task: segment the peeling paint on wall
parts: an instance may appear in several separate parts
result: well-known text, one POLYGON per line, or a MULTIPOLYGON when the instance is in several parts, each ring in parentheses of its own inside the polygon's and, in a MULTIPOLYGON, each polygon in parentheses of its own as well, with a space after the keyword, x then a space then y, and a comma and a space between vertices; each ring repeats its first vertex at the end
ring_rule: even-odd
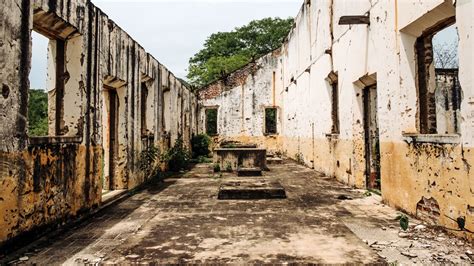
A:
POLYGON ((109 166, 110 112, 107 91, 115 90, 118 98, 116 165, 112 189, 131 189, 143 183, 147 178, 137 165, 140 152, 150 145, 156 145, 164 152, 165 130, 169 132, 171 139, 176 140, 180 134, 188 145, 191 136, 197 132, 195 113, 197 103, 196 96, 159 62, 149 54, 124 31, 89 1, 83 0, 37 1, 14 0, 3 3, 0 12, 0 83, 3 91, 0 101, 0 218, 0 247, 16 239, 62 223, 101 204, 102 189, 110 189, 102 183, 110 176, 109 166), (51 53, 48 62, 50 97, 49 105, 50 135, 43 137, 29 137, 27 130, 28 77, 31 61, 31 33, 32 29, 50 38, 51 53), (169 129, 164 129, 163 104, 164 85, 172 93, 166 106, 172 110, 169 120, 169 129), (148 91, 145 108, 141 108, 140 94, 143 82, 147 83, 148 91), (146 135, 142 135, 140 118, 146 112, 146 135), (58 54, 57 43, 64 43, 64 52, 58 54), (64 67, 57 67, 63 61, 64 67))
MULTIPOLYGON (((233 74, 239 77, 246 72, 246 82, 227 86, 224 80, 213 83, 200 91, 200 110, 210 106, 219 106, 219 134, 216 141, 231 139, 249 143, 257 143, 261 147, 276 150, 315 169, 355 187, 366 189, 371 172, 366 161, 367 148, 364 127, 364 91, 376 83, 377 114, 380 161, 381 192, 385 202, 428 221, 449 228, 456 228, 456 217, 466 217, 466 228, 474 231, 474 175, 471 167, 474 162, 474 129, 472 76, 473 48, 472 1, 463 1, 454 6, 451 1, 400 1, 397 6, 382 1, 374 2, 333 0, 308 2, 303 5, 295 21, 295 25, 277 54, 270 54, 256 61, 260 69, 251 75, 246 67, 233 74), (427 68, 432 93, 431 106, 437 107, 431 118, 436 125, 436 134, 421 134, 420 127, 420 100, 416 43, 417 38, 452 22, 454 15, 459 37, 459 70, 451 71, 436 70, 431 62, 427 68), (272 95, 275 95, 280 117, 278 136, 269 139, 262 135, 262 114, 251 103, 254 94, 259 106, 272 105, 272 95), (327 78, 337 73, 339 131, 333 131, 332 85, 327 78), (370 24, 338 25, 339 17, 357 14, 369 14, 370 24)), ((199 116, 199 129, 202 133, 205 120, 201 112, 199 116)), ((422 51, 429 54, 432 50, 425 46, 422 51)), ((473 237, 467 233, 459 232, 463 237, 473 237)))
POLYGON ((269 107, 275 107, 277 110, 277 129, 281 127, 281 122, 279 112, 279 102, 273 91, 267 89, 276 86, 273 72, 278 68, 279 49, 275 51, 248 65, 230 75, 224 80, 220 80, 203 88, 198 91, 199 103, 199 132, 206 132, 206 110, 210 108, 216 108, 218 112, 216 144, 225 141, 230 141, 251 142, 255 144, 259 144, 266 143, 267 148, 274 152, 280 152, 281 148, 278 143, 278 133, 270 135, 265 133, 265 109, 269 107))

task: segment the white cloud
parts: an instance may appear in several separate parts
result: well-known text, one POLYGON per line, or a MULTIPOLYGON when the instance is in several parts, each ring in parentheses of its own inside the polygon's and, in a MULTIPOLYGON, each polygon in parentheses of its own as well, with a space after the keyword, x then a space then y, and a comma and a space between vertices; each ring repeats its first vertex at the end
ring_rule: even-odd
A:
MULTIPOLYGON (((236 27, 244 25, 253 20, 268 17, 279 17, 286 18, 290 16, 296 16, 304 0, 92 0, 92 2, 102 9, 105 13, 150 53, 179 77, 185 77, 189 58, 201 49, 205 40, 210 34, 220 31, 230 31, 236 27)), ((40 87, 44 82, 43 75, 33 73, 31 77, 32 85, 40 87)), ((44 69, 45 58, 34 61, 36 69, 44 69)), ((44 48, 33 45, 33 54, 44 54, 44 48)))

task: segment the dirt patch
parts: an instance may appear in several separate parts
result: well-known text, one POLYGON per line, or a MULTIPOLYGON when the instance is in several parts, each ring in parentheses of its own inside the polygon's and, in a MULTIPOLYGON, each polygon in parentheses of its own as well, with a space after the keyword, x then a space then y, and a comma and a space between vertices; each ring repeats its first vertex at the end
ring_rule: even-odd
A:
MULTIPOLYGON (((237 178, 229 174, 219 178, 212 178, 212 168, 199 165, 182 178, 169 179, 163 184, 156 184, 109 209, 104 213, 70 232, 28 254, 29 262, 39 264, 78 263, 158 263, 284 263, 383 263, 382 255, 388 259, 392 258, 381 252, 378 246, 368 242, 373 240, 364 236, 391 236, 381 231, 372 230, 397 225, 389 211, 396 212, 386 206, 379 210, 381 203, 363 196, 364 191, 353 190, 329 178, 321 178, 320 174, 297 164, 285 161, 283 165, 274 165, 270 172, 265 173, 264 179, 277 181, 286 189, 288 198, 284 200, 238 200, 222 201, 217 199, 218 188, 222 182, 237 178), (194 172, 209 176, 198 178, 194 172), (341 195, 346 195, 346 200, 337 199, 341 195)), ((390 241, 398 239, 397 232, 390 241)))

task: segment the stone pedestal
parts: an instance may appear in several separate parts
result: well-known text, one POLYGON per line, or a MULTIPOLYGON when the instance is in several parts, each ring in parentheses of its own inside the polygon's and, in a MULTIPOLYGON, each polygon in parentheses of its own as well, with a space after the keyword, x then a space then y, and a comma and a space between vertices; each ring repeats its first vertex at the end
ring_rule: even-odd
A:
POLYGON ((213 160, 215 164, 219 164, 221 171, 235 171, 239 168, 257 168, 263 171, 268 170, 266 163, 266 149, 254 148, 218 148, 214 150, 213 160))
POLYGON ((222 200, 229 199, 282 199, 286 198, 286 193, 284 189, 281 184, 277 181, 270 180, 266 179, 247 179, 243 180, 238 180, 228 181, 221 184, 218 195, 218 199, 222 200))

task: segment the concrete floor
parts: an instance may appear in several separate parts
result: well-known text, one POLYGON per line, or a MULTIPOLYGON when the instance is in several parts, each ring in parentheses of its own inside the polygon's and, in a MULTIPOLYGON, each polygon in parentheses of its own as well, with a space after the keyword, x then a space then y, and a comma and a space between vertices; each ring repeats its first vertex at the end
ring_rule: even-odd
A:
MULTIPOLYGON (((210 164, 200 164, 180 178, 169 178, 162 184, 153 185, 123 201, 102 211, 95 217, 40 246, 35 247, 33 252, 18 255, 26 257, 27 263, 48 264, 133 263, 155 262, 160 263, 281 263, 286 262, 309 263, 377 263, 386 261, 406 263, 415 262, 435 262, 430 251, 424 256, 409 256, 419 252, 415 250, 421 239, 411 240, 407 236, 399 237, 397 223, 394 219, 396 211, 380 203, 380 196, 364 197, 364 191, 354 190, 321 175, 314 171, 287 160, 282 165, 271 165, 271 171, 264 173, 265 178, 279 181, 286 190, 288 198, 277 200, 217 200, 218 187, 221 182, 233 179, 235 175, 225 174, 221 177, 212 173, 210 164)), ((460 258, 467 246, 462 246, 453 251, 447 261, 466 263, 470 258, 460 258)), ((420 251, 429 249, 420 245, 420 251)))

